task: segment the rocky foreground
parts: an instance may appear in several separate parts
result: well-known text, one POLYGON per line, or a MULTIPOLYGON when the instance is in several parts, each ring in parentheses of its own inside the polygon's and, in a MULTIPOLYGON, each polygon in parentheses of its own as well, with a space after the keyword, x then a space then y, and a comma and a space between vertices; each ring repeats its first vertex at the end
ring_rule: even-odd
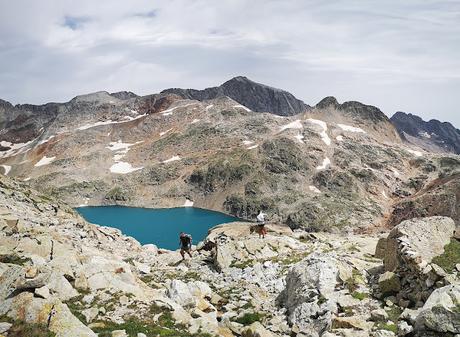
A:
POLYGON ((454 221, 444 217, 419 218, 403 222, 388 233, 372 236, 368 235, 294 232, 286 226, 269 225, 269 235, 264 240, 251 232, 249 223, 236 223, 219 226, 210 231, 207 242, 217 243, 217 249, 202 243, 196 247, 193 258, 181 263, 179 252, 161 250, 152 245, 141 246, 135 239, 124 236, 117 230, 88 224, 70 208, 41 195, 7 178, 0 178, 0 336, 56 336, 60 337, 107 336, 242 336, 246 337, 291 336, 452 336, 460 334, 460 243, 456 238, 454 221))

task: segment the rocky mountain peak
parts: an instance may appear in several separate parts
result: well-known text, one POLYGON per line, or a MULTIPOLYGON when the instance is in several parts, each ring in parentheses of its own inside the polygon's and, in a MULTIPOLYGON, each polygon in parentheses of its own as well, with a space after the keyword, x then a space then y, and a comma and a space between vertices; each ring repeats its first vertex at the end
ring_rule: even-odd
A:
POLYGON ((244 106, 256 112, 267 112, 283 116, 295 115, 309 109, 310 107, 290 93, 286 91, 255 82, 243 76, 237 76, 227 81, 220 86, 216 87, 207 88, 203 90, 187 89, 174 88, 165 90, 161 93, 173 93, 187 99, 192 99, 202 101, 227 96, 244 106))
POLYGON ((110 95, 116 98, 121 100, 125 100, 133 98, 140 97, 134 93, 130 91, 120 91, 118 92, 110 93, 110 95))
POLYGON ((73 103, 84 103, 82 102, 91 103, 108 103, 117 99, 116 97, 110 94, 106 91, 100 91, 92 93, 77 96, 73 98, 70 102, 73 103))
POLYGON ((332 96, 327 96, 318 103, 317 103, 315 107, 319 109, 323 109, 327 108, 331 106, 335 108, 336 108, 340 105, 336 98, 332 96))

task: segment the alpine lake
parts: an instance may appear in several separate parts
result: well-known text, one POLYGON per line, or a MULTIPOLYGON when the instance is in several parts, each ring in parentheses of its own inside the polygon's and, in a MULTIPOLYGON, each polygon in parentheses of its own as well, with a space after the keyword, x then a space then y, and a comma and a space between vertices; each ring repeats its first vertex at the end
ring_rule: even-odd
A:
POLYGON ((239 219, 222 213, 193 207, 167 208, 158 209, 142 208, 119 206, 89 206, 87 207, 79 207, 75 209, 88 222, 104 226, 117 228, 125 235, 133 237, 142 244, 154 244, 158 247, 171 250, 175 250, 179 248, 179 236, 180 232, 185 232, 193 236, 193 243, 195 245, 206 237, 209 229, 220 224, 238 221, 239 219))

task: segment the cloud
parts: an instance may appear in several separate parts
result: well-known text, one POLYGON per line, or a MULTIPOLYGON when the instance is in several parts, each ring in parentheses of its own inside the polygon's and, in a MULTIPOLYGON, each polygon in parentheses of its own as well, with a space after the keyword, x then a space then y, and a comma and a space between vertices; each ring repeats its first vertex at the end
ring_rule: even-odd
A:
POLYGON ((0 97, 15 102, 43 103, 49 101, 65 101, 76 95, 97 90, 128 90, 143 94, 150 94, 171 86, 200 88, 217 85, 235 75, 245 75, 257 81, 288 90, 311 105, 325 96, 334 95, 341 100, 358 100, 378 106, 389 115, 401 109, 427 117, 449 120, 460 126, 460 118, 456 113, 456 97, 460 87, 460 3, 456 1, 412 0, 402 1, 318 0, 229 0, 216 2, 209 0, 173 0, 152 2, 147 0, 122 1, 118 0, 81 0, 77 7, 71 0, 53 1, 18 0, 0 3, 0 97))

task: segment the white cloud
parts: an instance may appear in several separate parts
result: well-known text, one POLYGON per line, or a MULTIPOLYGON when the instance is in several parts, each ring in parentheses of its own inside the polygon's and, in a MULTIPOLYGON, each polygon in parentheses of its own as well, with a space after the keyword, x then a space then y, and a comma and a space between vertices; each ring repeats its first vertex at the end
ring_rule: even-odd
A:
POLYGON ((65 101, 79 94, 101 90, 130 90, 140 94, 149 94, 173 86, 201 88, 218 84, 236 75, 245 75, 257 81, 286 89, 311 105, 328 95, 335 95, 340 101, 357 100, 380 107, 389 114, 401 109, 419 114, 426 118, 433 117, 454 121, 459 127, 460 119, 456 114, 456 97, 460 87, 460 3, 456 1, 412 0, 402 1, 327 1, 230 0, 217 2, 209 0, 168 0, 153 2, 147 0, 123 1, 108 0, 95 2, 90 0, 79 1, 77 6, 71 0, 53 1, 18 0, 1 2, 0 7, 0 97, 14 102, 42 103, 48 101, 65 101))

